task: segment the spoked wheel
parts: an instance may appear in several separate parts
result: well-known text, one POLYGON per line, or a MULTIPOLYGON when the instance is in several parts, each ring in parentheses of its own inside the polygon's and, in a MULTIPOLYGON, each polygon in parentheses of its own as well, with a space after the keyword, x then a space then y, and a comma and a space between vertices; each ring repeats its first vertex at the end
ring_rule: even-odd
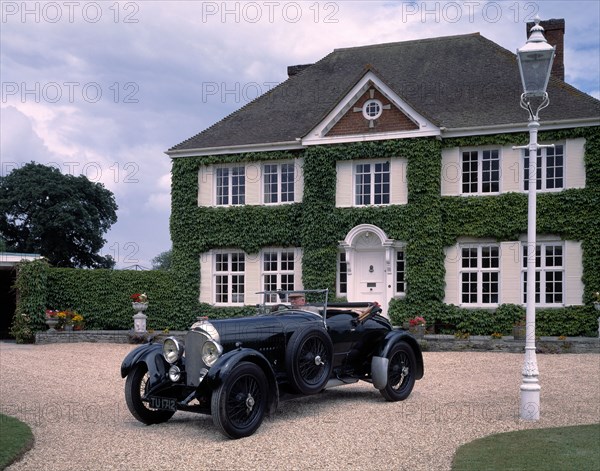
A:
POLYGON ((291 384, 296 391, 303 394, 315 394, 321 391, 326 384, 330 377, 332 368, 333 345, 330 337, 324 329, 311 326, 296 331, 291 337, 286 352, 286 367, 291 384))
POLYGON ((141 399, 145 394, 148 388, 149 373, 146 364, 140 363, 128 374, 125 386, 125 397, 128 408, 133 416, 139 421, 147 425, 156 424, 168 421, 173 415, 175 411, 161 410, 150 408, 149 404, 141 399))
POLYGON ((232 372, 227 378, 212 394, 211 407, 213 421, 223 434, 234 439, 252 435, 262 423, 267 408, 268 392, 268 385, 266 377, 262 369, 252 362, 241 362, 233 368, 232 372))
POLYGON ((391 350, 388 355, 389 362, 387 376, 387 385, 379 391, 387 401, 398 401, 406 399, 412 391, 415 381, 416 362, 414 353, 409 345, 403 342, 399 342, 391 350))

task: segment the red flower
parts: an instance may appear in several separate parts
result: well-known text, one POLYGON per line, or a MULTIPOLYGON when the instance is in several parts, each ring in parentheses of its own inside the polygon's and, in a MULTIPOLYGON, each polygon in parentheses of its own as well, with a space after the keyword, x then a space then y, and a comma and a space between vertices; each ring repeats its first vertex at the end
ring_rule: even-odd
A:
POLYGON ((425 318, 418 316, 414 318, 409 320, 409 324, 412 328, 413 327, 421 325, 425 326, 426 324, 425 318))
POLYGON ((134 301, 132 302, 141 303, 146 303, 148 300, 148 298, 146 294, 145 293, 139 294, 141 293, 136 293, 130 296, 130 298, 134 301))

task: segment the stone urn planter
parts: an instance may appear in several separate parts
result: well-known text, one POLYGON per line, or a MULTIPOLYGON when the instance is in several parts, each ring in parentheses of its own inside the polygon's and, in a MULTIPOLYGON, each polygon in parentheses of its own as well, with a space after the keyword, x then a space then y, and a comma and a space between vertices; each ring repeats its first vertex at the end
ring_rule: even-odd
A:
POLYGON ((139 333, 146 333, 146 326, 147 316, 143 313, 148 307, 148 302, 132 302, 132 307, 136 313, 133 317, 134 325, 134 332, 139 333))
POLYGON ((148 307, 148 303, 146 302, 132 302, 132 306, 134 310, 137 313, 143 313, 148 307))
POLYGON ((59 320, 56 318, 47 318, 45 321, 45 322, 48 326, 49 327, 48 332, 56 332, 56 330, 55 328, 58 324, 59 320))

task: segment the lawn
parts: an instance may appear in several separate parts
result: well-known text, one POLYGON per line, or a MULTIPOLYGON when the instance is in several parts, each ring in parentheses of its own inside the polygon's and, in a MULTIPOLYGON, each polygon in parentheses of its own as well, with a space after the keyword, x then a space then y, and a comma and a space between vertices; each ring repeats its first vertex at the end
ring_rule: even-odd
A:
POLYGON ((12 417, 0 413, 0 470, 4 469, 33 446, 33 435, 28 425, 12 417))
POLYGON ((546 471, 569 470, 588 471, 600 471, 600 424, 587 425, 542 429, 535 429, 496 434, 476 440, 460 447, 455 454, 452 467, 453 471, 546 471))

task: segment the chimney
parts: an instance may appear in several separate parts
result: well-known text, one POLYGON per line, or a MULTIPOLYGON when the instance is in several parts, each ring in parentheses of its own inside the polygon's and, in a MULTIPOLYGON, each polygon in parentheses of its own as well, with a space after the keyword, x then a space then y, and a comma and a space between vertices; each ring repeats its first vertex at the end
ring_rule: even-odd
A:
POLYGON ((305 64, 301 65, 298 65, 288 66, 287 69, 288 78, 296 75, 303 71, 305 69, 313 65, 314 64, 305 64))
MULTIPOLYGON (((551 75, 552 76, 561 80, 564 81, 564 46, 565 24, 564 19, 548 19, 550 20, 540 21, 540 26, 544 27, 544 35, 549 44, 556 47, 555 52, 555 56, 552 68, 551 75)), ((531 28, 536 24, 533 22, 527 22, 527 38, 529 38, 531 28)))

